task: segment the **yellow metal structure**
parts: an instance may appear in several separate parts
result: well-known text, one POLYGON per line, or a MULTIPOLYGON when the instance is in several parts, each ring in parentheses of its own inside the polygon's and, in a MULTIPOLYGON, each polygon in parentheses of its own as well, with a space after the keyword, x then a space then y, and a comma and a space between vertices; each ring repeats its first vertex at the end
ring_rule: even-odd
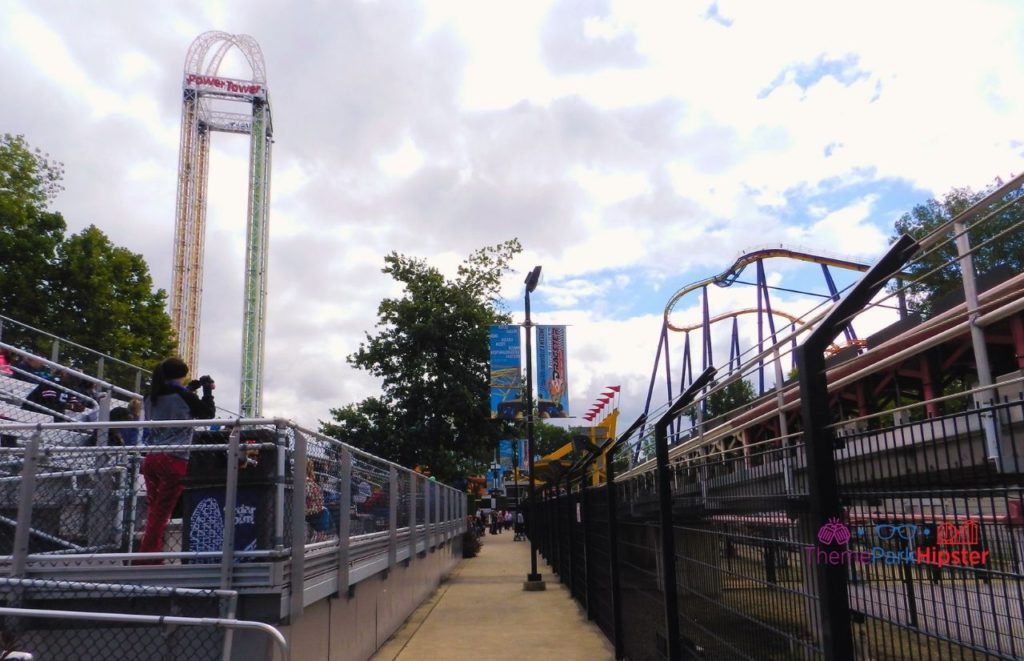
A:
MULTIPOLYGON (((546 483, 540 476, 549 474, 552 464, 559 464, 563 470, 567 470, 574 461, 568 458, 574 450, 574 444, 570 442, 534 462, 536 476, 535 485, 542 486, 546 483)), ((600 422, 589 428, 591 444, 608 449, 611 445, 609 441, 615 439, 616 427, 619 412, 616 407, 600 422)), ((607 469, 607 459, 604 451, 591 465, 588 470, 588 476, 591 486, 598 486, 606 481, 607 469)))

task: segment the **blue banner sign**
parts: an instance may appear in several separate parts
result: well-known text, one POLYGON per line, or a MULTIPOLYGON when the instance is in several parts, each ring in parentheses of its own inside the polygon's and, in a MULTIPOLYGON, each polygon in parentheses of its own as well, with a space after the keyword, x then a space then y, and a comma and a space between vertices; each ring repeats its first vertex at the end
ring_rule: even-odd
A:
POLYGON ((504 467, 509 473, 518 461, 519 471, 526 471, 528 466, 527 443, 527 439, 517 439, 513 440, 508 439, 500 441, 499 450, 499 464, 504 467))
POLYGON ((517 325, 491 325, 490 330, 490 409, 492 418, 512 419, 522 416, 522 397, 520 331, 517 325))
POLYGON ((566 326, 536 326, 538 376, 537 377, 537 388, 538 398, 537 407, 539 418, 560 418, 569 416, 568 393, 566 366, 566 326))

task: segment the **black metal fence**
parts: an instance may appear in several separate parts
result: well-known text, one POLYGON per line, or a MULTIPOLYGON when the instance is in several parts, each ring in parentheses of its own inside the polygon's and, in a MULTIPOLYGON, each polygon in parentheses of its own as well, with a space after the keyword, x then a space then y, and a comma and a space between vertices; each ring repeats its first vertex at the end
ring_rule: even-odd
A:
MULTIPOLYGON (((862 659, 1012 659, 1024 657, 1024 464, 1024 401, 1019 399, 918 421, 872 428, 840 430, 834 479, 843 505, 843 516, 820 527, 810 524, 805 447, 799 434, 783 442, 677 460, 669 466, 676 578, 666 585, 676 590, 681 658, 738 659, 788 659, 829 658, 827 635, 844 626, 852 642, 848 657, 862 659), (817 570, 823 565, 840 566, 847 593, 845 617, 824 626, 821 617, 822 584, 817 570), (996 459, 986 451, 985 428, 995 421, 996 459)), ((617 657, 635 660, 668 658, 661 528, 655 470, 598 486, 562 482, 545 489, 538 511, 539 550, 588 615, 616 645, 617 657)))

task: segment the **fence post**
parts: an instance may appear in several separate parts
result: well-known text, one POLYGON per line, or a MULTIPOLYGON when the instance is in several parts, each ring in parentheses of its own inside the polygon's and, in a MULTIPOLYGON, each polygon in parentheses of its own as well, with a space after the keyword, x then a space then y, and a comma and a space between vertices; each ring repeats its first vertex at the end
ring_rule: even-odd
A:
POLYGON ((449 542, 452 537, 452 493, 448 487, 440 487, 439 489, 442 499, 442 514, 444 518, 444 525, 442 526, 443 534, 443 539, 445 543, 449 542))
MULTIPOLYGON (((613 624, 615 655, 616 660, 624 658, 623 634, 622 629, 622 612, 620 582, 620 575, 618 561, 617 502, 614 479, 615 479, 614 454, 618 444, 610 449, 606 468, 607 482, 607 490, 609 555, 611 586, 611 600, 613 615, 613 624)), ((619 438, 627 439, 631 431, 619 438)), ((641 420, 647 417, 642 415, 641 420)))
POLYGON ((398 476, 396 467, 393 465, 389 465, 389 531, 388 554, 388 570, 393 569, 397 562, 397 521, 398 491, 398 476))
POLYGON ((561 553, 561 536, 562 532, 560 528, 560 500, 559 500, 556 486, 553 485, 548 487, 549 495, 549 505, 548 510, 552 534, 551 543, 551 557, 548 562, 556 573, 560 573, 561 553))
POLYGON ((287 439, 284 427, 278 426, 277 428, 275 453, 276 457, 276 465, 275 478, 276 482, 274 532, 273 544, 276 551, 283 551, 285 539, 284 523, 285 519, 287 471, 287 439))
POLYGON ((306 507, 306 465, 308 460, 307 443, 305 435, 295 428, 294 432, 293 477, 293 485, 291 515, 291 571, 289 621, 302 614, 304 607, 304 578, 306 523, 305 517, 306 507))
POLYGON ((584 484, 581 494, 581 504, 584 534, 584 541, 583 545, 584 553, 584 563, 585 591, 586 609, 588 620, 593 620, 595 616, 592 596, 593 580, 593 564, 590 551, 592 540, 592 528, 590 520, 591 516, 588 489, 584 484))
POLYGON ((434 508, 434 515, 432 519, 435 532, 432 536, 433 544, 431 551, 436 547, 443 543, 442 529, 438 525, 441 519, 442 512, 441 499, 442 490, 440 485, 436 481, 432 481, 428 479, 427 484, 434 494, 432 501, 434 508))
POLYGON ((664 605, 667 658, 671 661, 679 661, 682 657, 682 641, 680 635, 677 587, 675 565, 675 546, 672 507, 671 480, 668 452, 668 428, 693 400, 698 392, 711 380, 716 372, 715 368, 708 367, 669 408, 667 412, 655 423, 655 445, 657 465, 657 487, 659 502, 662 566, 663 573, 662 582, 664 605))
MULTIPOLYGON (((895 275, 918 248, 918 244, 905 234, 892 245, 885 255, 855 284, 797 349, 797 360, 804 445, 806 455, 810 529, 812 533, 832 518, 839 520, 842 515, 842 505, 837 481, 835 451, 840 443, 829 429, 830 417, 824 352, 832 341, 855 314, 864 308, 889 279, 895 275)), ((847 566, 840 564, 817 563, 814 568, 819 593, 817 603, 822 651, 826 660, 852 660, 854 656, 847 586, 847 566)))
MULTIPOLYGON (((417 542, 420 535, 417 526, 417 501, 419 485, 418 484, 418 474, 414 471, 410 471, 409 494, 409 549, 408 564, 410 564, 417 552, 417 542)), ((428 496, 424 489, 424 503, 425 507, 428 496)), ((423 521, 427 520, 426 511, 423 521)))
POLYGON ((54 339, 52 344, 51 357, 51 362, 59 363, 60 349, 60 340, 54 339))
POLYGON ((574 529, 575 525, 573 507, 573 497, 571 491, 572 486, 568 475, 566 478, 566 493, 563 500, 564 521, 566 525, 567 545, 567 556, 565 564, 566 569, 565 574, 562 578, 569 588, 570 595, 572 595, 573 580, 573 576, 575 572, 573 552, 575 533, 574 529))
POLYGON ((240 453, 239 449, 240 427, 236 426, 230 433, 227 452, 222 545, 221 574, 220 589, 230 589, 234 562, 235 522, 237 506, 238 474, 240 453))
POLYGON ((34 499, 37 477, 41 438, 41 431, 37 430, 31 437, 26 447, 22 470, 22 478, 20 487, 16 526, 14 538, 11 577, 20 577, 25 575, 30 538, 34 499))
POLYGON ((351 500, 352 454, 348 447, 342 445, 340 460, 341 464, 340 469, 339 520, 339 530, 338 575, 337 581, 339 595, 349 590, 349 572, 351 525, 351 500))

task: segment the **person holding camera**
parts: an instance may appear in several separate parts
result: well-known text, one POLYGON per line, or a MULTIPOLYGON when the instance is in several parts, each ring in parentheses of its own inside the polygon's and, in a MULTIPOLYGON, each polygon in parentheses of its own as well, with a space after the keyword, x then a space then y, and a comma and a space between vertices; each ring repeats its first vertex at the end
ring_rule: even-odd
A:
MULTIPOLYGON (((179 358, 170 358, 159 364, 153 372, 150 388, 144 402, 147 419, 152 421, 171 420, 208 419, 215 417, 216 409, 213 396, 214 382, 208 374, 190 382, 186 380, 190 368, 179 358), (202 389, 201 399, 195 392, 202 389)), ((148 510, 142 541, 139 548, 140 552, 160 552, 163 548, 163 536, 174 508, 183 490, 182 480, 186 474, 188 463, 188 451, 169 449, 165 451, 151 451, 144 458, 141 470, 146 484, 148 510)), ((147 447, 191 445, 194 432, 194 427, 165 427, 150 429, 146 442, 147 447)), ((163 564, 159 561, 138 564, 163 564)))

